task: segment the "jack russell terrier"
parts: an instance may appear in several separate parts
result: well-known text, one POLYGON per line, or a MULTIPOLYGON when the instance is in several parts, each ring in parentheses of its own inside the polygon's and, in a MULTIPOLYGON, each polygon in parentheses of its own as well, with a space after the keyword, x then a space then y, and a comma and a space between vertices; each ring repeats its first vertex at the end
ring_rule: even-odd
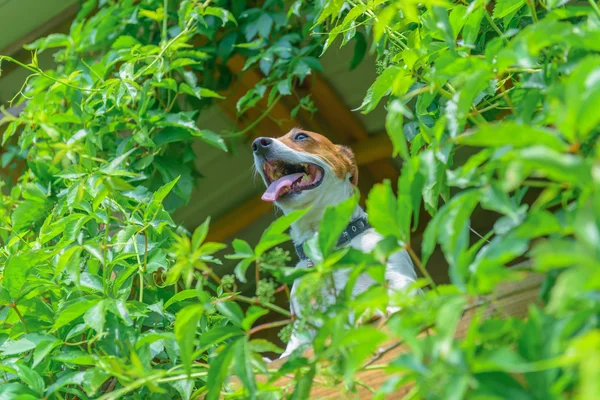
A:
MULTIPOLYGON (((286 214, 296 210, 310 208, 310 210, 291 226, 291 235, 300 260, 296 268, 310 268, 313 264, 304 253, 302 244, 319 232, 320 223, 327 206, 335 205, 353 196, 358 180, 358 170, 352 151, 347 147, 334 144, 323 135, 298 129, 292 129, 289 133, 279 138, 259 137, 252 144, 255 166, 267 186, 261 199, 273 203, 286 214)), ((350 246, 366 253, 371 252, 383 238, 367 223, 367 215, 358 204, 353 213, 351 221, 338 242, 338 247, 350 246)), ((387 260, 385 277, 390 291, 403 289, 416 280, 416 274, 410 257, 406 251, 400 251, 391 255, 387 260)), ((337 292, 343 290, 350 277, 350 269, 339 269, 334 272, 331 284, 337 292)), ((356 296, 378 283, 364 272, 357 280, 352 291, 352 296, 356 296)), ((302 338, 294 331, 281 358, 288 356, 295 349, 308 342, 308 338, 302 338)), ((299 277, 294 283, 291 292, 291 312, 296 315, 303 315, 298 298, 299 277)), ((329 292, 322 297, 334 302, 329 292)))

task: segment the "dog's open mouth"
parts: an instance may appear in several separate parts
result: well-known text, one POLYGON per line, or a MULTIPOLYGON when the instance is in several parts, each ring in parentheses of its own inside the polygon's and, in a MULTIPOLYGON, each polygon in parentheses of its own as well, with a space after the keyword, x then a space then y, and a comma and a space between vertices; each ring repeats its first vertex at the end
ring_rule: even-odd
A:
POLYGON ((274 202, 279 198, 287 195, 290 193, 297 193, 317 187, 323 181, 324 172, 322 168, 314 164, 309 163, 291 164, 281 161, 266 161, 263 168, 264 175, 268 182, 268 187, 261 198, 265 201, 274 202))

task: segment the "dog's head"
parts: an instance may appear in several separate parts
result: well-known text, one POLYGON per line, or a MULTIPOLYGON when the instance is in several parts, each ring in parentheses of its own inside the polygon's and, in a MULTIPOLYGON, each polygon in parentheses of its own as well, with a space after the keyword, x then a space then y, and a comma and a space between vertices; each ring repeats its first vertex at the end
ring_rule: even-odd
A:
POLYGON ((252 144, 255 166, 268 188, 261 198, 269 202, 273 202, 285 212, 305 208, 310 205, 315 206, 325 206, 339 202, 343 200, 353 193, 353 185, 357 185, 358 177, 358 169, 352 151, 347 147, 334 144, 325 137, 319 134, 299 129, 294 129, 280 138, 259 137, 252 144))

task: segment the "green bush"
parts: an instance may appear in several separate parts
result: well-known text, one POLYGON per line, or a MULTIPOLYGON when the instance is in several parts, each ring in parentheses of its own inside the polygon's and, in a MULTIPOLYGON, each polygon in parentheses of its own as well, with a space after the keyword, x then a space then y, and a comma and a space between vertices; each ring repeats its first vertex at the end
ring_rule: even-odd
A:
MULTIPOLYGON (((86 0, 68 35, 51 35, 27 46, 34 51, 57 49, 55 71, 41 71, 35 58, 27 65, 4 56, 32 72, 17 102, 28 101, 20 116, 5 119, 3 162, 27 164, 17 183, 2 194, 0 314, 0 398, 209 398, 307 398, 314 378, 351 393, 370 384, 361 380, 359 372, 377 369, 388 380, 373 396, 381 397, 409 383, 413 398, 541 399, 594 398, 600 393, 600 256, 598 146, 600 91, 600 9, 594 4, 508 0, 495 2, 325 1, 312 4, 269 1, 251 10, 241 1, 100 1, 86 0), (240 261, 233 276, 219 277, 219 260, 213 256, 227 245, 207 242, 208 220, 191 234, 174 224, 168 213, 188 201, 194 183, 192 140, 200 140, 227 151, 244 132, 218 134, 196 126, 196 114, 214 102, 231 82, 226 62, 235 52, 247 57, 247 68, 259 67, 266 77, 237 103, 241 114, 266 97, 267 108, 293 91, 293 82, 320 68, 316 55, 341 39, 342 46, 353 41, 355 54, 349 65, 356 66, 370 47, 377 56, 378 75, 360 109, 368 113, 387 101, 386 129, 403 164, 397 197, 388 181, 375 186, 366 200, 370 222, 386 238, 371 255, 332 247, 357 199, 353 198, 327 211, 326 219, 340 222, 321 225, 320 240, 307 244, 316 268, 296 272, 287 254, 276 247, 290 238, 285 232, 303 212, 283 216, 269 227, 255 247, 236 239, 228 257, 240 261), (332 309, 300 321, 273 303, 273 280, 289 284, 300 275, 313 282, 325 282, 335 269, 348 266, 382 280, 385 255, 405 247, 425 276, 417 285, 432 289, 417 298, 401 293, 390 298, 382 284, 353 300, 344 292, 332 309), (520 279, 531 272, 544 274, 538 305, 531 307, 526 321, 505 316, 492 300, 481 305, 463 340, 453 339, 463 311, 476 296, 496 293, 499 284, 520 279), (282 367, 271 368, 261 354, 279 349, 272 343, 252 337, 262 329, 283 327, 284 337, 293 321, 299 330, 319 325, 310 357, 295 353, 282 367), (389 302, 402 307, 381 330, 368 325, 348 326, 348 317, 389 302), (471 244, 469 219, 476 206, 499 214, 490 232, 471 244), (435 285, 425 269, 438 243, 449 266, 450 285, 435 285), (409 349, 389 363, 366 363, 374 352, 388 340, 404 341, 409 349), (411 247, 410 234, 419 222, 421 204, 432 217, 424 233, 421 250, 411 247), (237 288, 250 268, 261 271, 255 297, 242 296, 237 288), (257 326, 256 320, 267 313, 281 314, 277 321, 257 326), (285 386, 272 383, 284 375, 295 377, 285 386), (232 391, 226 383, 234 374, 240 384, 232 391), (505 267, 520 260, 519 269, 505 267)), ((313 110, 309 97, 298 106, 313 110)))

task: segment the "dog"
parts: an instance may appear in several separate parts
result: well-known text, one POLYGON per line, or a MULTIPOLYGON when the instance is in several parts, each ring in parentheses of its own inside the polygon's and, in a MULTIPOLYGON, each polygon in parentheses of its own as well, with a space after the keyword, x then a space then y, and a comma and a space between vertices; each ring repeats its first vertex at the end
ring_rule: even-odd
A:
MULTIPOLYGON (((302 248, 303 243, 317 234, 325 210, 328 206, 335 205, 354 195, 358 179, 358 168, 352 151, 347 147, 335 144, 321 134, 295 128, 280 138, 260 137, 253 141, 252 146, 255 167, 267 187, 261 199, 273 203, 286 214, 296 210, 310 208, 299 220, 292 224, 290 234, 299 257, 297 268, 309 268, 313 264, 306 256, 302 248)), ((357 204, 349 224, 337 246, 350 246, 368 254, 384 238, 368 225, 366 212, 357 204)), ((414 267, 409 255, 404 250, 392 254, 387 260, 385 277, 390 291, 403 290, 417 279, 414 267)), ((350 277, 350 271, 346 269, 335 270, 330 290, 337 291, 343 290, 350 277)), ((377 283, 368 274, 364 273, 358 277, 351 294, 355 297, 377 283)), ((293 333, 281 358, 287 357, 296 349, 310 340, 293 333)), ((292 314, 304 315, 297 295, 300 278, 292 285, 290 304, 292 314)), ((325 297, 334 302, 331 293, 324 293, 325 297)))

